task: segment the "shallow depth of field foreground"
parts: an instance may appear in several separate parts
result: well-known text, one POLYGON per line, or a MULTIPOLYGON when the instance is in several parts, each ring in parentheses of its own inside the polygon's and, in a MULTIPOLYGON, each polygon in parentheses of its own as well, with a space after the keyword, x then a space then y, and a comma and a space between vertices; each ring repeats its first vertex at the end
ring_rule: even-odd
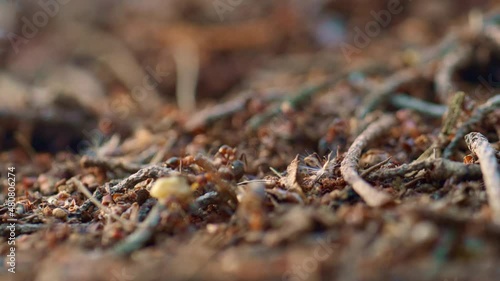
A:
POLYGON ((341 281, 500 281, 500 6, 497 1, 409 0, 277 0, 273 1, 225 0, 116 1, 112 0, 0 1, 0 280, 39 281, 240 280, 341 281))

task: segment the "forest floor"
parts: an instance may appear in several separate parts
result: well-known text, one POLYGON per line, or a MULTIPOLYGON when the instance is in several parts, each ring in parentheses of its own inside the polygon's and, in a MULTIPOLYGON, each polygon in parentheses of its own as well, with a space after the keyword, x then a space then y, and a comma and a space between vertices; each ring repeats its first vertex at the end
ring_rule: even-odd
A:
MULTIPOLYGON (((459 16, 443 14, 443 24, 424 20, 416 7, 393 20, 386 29, 378 21, 376 34, 369 28, 370 10, 392 17, 385 1, 372 1, 364 17, 347 3, 327 0, 328 8, 351 16, 344 24, 348 35, 325 33, 335 22, 322 25, 305 19, 289 6, 269 7, 265 4, 245 3, 229 11, 215 9, 214 22, 227 15, 222 24, 207 25, 201 3, 193 0, 192 6, 181 7, 194 18, 163 26, 144 16, 130 17, 118 24, 102 23, 100 16, 93 16, 86 25, 61 16, 29 43, 18 45, 20 54, 1 58, 6 70, 0 73, 0 141, 1 202, 0 225, 1 280, 228 280, 416 280, 491 281, 500 279, 500 11, 491 9, 484 13, 474 10, 459 16), (334 44, 336 48, 310 47, 310 41, 334 44), (43 68, 47 61, 71 61, 43 68), (264 16, 246 21, 245 13, 264 16), (22 101, 8 97, 11 92, 22 101)), ((450 6, 440 7, 452 14, 450 6)))

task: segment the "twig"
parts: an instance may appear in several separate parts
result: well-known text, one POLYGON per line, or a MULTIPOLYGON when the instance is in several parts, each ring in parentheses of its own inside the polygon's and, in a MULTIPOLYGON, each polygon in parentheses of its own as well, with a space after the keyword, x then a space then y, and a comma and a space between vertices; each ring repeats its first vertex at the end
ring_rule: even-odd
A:
MULTIPOLYGON (((80 206, 79 210, 80 212, 84 212, 88 210, 93 204, 93 202, 89 199, 88 199, 80 206)), ((92 198, 94 198, 99 201, 101 201, 104 195, 102 193, 100 188, 97 188, 94 192, 92 196, 92 198)), ((119 181, 117 180, 112 180, 104 185, 104 190, 109 190, 115 185, 119 183, 119 181)))
MULTIPOLYGON (((343 76, 335 78, 331 80, 326 81, 317 85, 306 87, 308 88, 303 89, 297 94, 291 97, 291 98, 284 102, 288 104, 291 108, 295 109, 308 100, 314 95, 328 88, 338 82, 343 76)), ((257 115, 249 120, 246 126, 252 130, 256 130, 263 124, 270 119, 282 113, 283 106, 278 106, 271 109, 262 114, 257 115)))
POLYGON ((176 96, 178 105, 180 109, 186 112, 193 112, 196 108, 196 89, 198 81, 200 63, 199 60, 199 50, 194 41, 187 36, 176 43, 174 49, 173 56, 176 67, 177 76, 176 89, 176 96))
POLYGON ((496 150, 491 146, 486 137, 481 134, 473 131, 465 136, 465 140, 471 152, 477 155, 480 162, 480 166, 482 172, 489 203, 493 212, 493 220, 496 224, 500 224, 500 172, 498 163, 496 157, 496 150))
POLYGON ((369 206, 375 207, 380 206, 386 203, 391 199, 389 195, 384 192, 376 190, 368 183, 362 179, 358 173, 358 162, 363 149, 372 141, 379 137, 393 126, 396 124, 396 118, 391 115, 384 115, 384 116, 369 126, 362 134, 358 136, 349 149, 344 159, 341 164, 341 172, 346 182, 352 185, 353 189, 364 199, 369 206))
MULTIPOLYGON (((343 71, 324 81, 315 85, 306 87, 302 89, 296 94, 284 102, 293 109, 295 109, 310 100, 316 95, 329 88, 335 86, 339 82, 348 77, 354 72, 373 73, 380 73, 380 63, 370 63, 359 67, 354 68, 356 69, 348 68, 343 71)), ((280 106, 274 107, 262 114, 251 118, 247 123, 247 127, 253 130, 257 129, 268 120, 282 113, 283 105, 278 105, 280 106)))
POLYGON ((110 159, 103 159, 92 157, 87 156, 83 156, 80 161, 80 163, 83 168, 96 167, 102 168, 109 171, 120 170, 129 173, 134 173, 141 169, 145 167, 144 165, 140 165, 129 163, 125 163, 122 161, 109 158, 110 159))
POLYGON ((165 205, 158 203, 151 209, 146 219, 137 227, 137 229, 124 240, 113 248, 112 252, 117 255, 127 255, 143 247, 146 242, 153 236, 154 230, 160 222, 160 216, 161 212, 165 209, 165 205))
POLYGON ((477 165, 468 165, 458 162, 456 162, 441 158, 435 159, 431 158, 425 160, 402 165, 396 168, 380 170, 367 175, 369 180, 392 178, 399 176, 404 176, 412 172, 420 171, 425 169, 431 171, 432 178, 440 180, 451 177, 455 177, 459 179, 466 178, 471 180, 480 179, 482 175, 480 167, 477 165))
POLYGON ((459 36, 455 33, 451 33, 443 39, 440 43, 422 52, 420 63, 414 69, 404 69, 397 72, 387 78, 385 83, 374 89, 365 99, 358 115, 360 118, 364 118, 381 104, 386 102, 392 94, 396 91, 398 87, 419 77, 419 75, 432 66, 432 62, 442 57, 454 49, 459 36))
POLYGON ((152 159, 150 160, 149 164, 152 165, 160 163, 164 158, 168 151, 170 151, 174 146, 178 139, 178 137, 177 133, 174 133, 167 136, 168 140, 167 143, 162 146, 156 153, 152 159))
POLYGON ((407 108, 431 117, 440 118, 446 113, 447 107, 443 105, 439 105, 409 96, 409 95, 400 94, 391 97, 391 102, 395 107, 400 108, 407 108))
POLYGON ((98 200, 95 198, 93 196, 88 189, 84 186, 82 182, 76 178, 72 178, 68 182, 75 184, 79 191, 85 195, 92 203, 105 213, 117 221, 119 221, 121 224, 125 226, 129 225, 129 222, 118 216, 105 206, 98 200))
MULTIPOLYGON (((106 183, 102 189, 105 190, 111 194, 114 194, 118 192, 123 192, 123 191, 133 187, 137 184, 147 179, 151 178, 155 179, 161 177, 170 175, 175 172, 169 168, 158 165, 154 165, 149 167, 144 168, 133 174, 127 178, 121 181, 116 181, 116 180, 106 183)), ((96 202, 100 204, 100 200, 102 200, 103 196, 101 189, 98 188, 90 198, 85 201, 79 209, 80 212, 88 210, 93 204, 97 205, 96 202)))
POLYGON ((400 86, 416 79, 421 76, 421 71, 417 69, 403 69, 393 74, 387 78, 383 84, 377 85, 373 91, 367 95, 358 115, 360 118, 364 118, 381 104, 386 102, 392 94, 394 94, 400 86))
POLYGON ((435 77, 436 89, 438 96, 442 103, 447 103, 450 94, 459 90, 458 89, 453 82, 453 76, 457 69, 465 64, 472 56, 473 52, 471 47, 460 47, 457 51, 447 54, 441 63, 441 66, 437 72, 435 77))
POLYGON ((61 24, 61 33, 66 34, 67 38, 73 38, 71 43, 80 46, 73 51, 77 54, 87 56, 105 64, 114 75, 119 80, 130 90, 131 98, 140 109, 149 112, 156 110, 162 104, 159 92, 156 87, 144 87, 144 78, 148 77, 148 73, 143 69, 131 51, 127 48, 123 42, 111 34, 107 32, 95 30, 83 24, 76 21, 71 21, 71 24, 61 24))
POLYGON ((365 177, 369 174, 382 166, 387 163, 391 160, 391 157, 389 157, 385 160, 381 161, 381 162, 374 165, 368 168, 361 173, 361 177, 365 177))
POLYGON ((441 138, 451 135, 458 122, 459 117, 461 116, 463 105, 465 101, 465 92, 457 92, 453 97, 449 105, 447 113, 445 117, 443 126, 441 130, 441 138))
POLYGON ((440 132, 438 137, 429 148, 420 155, 415 162, 417 162, 425 160, 433 155, 437 158, 437 157, 441 157, 442 152, 442 148, 446 143, 448 139, 448 136, 452 134, 454 129, 455 128, 462 111, 464 101, 465 101, 465 92, 457 92, 450 101, 446 115, 444 118, 443 125, 440 132))
POLYGON ((496 95, 491 98, 485 103, 477 108, 469 119, 462 124, 456 131, 454 137, 445 149, 443 155, 444 158, 450 158, 453 154, 454 151, 462 139, 467 133, 471 132, 474 126, 479 123, 490 113, 500 108, 500 95, 496 95))
MULTIPOLYGON (((467 47, 458 50, 457 52, 450 54, 456 47, 460 34, 455 32, 450 32, 444 39, 435 46, 424 51, 421 56, 422 58, 416 69, 405 69, 398 72, 387 78, 387 82, 381 85, 377 88, 365 98, 364 105, 361 109, 358 115, 363 118, 388 99, 401 84, 412 80, 404 78, 411 78, 412 71, 416 74, 425 70, 432 66, 432 62, 446 55, 446 57, 436 77, 437 85, 437 91, 442 102, 446 104, 448 95, 453 86, 452 79, 452 75, 455 69, 467 61, 472 56, 472 49, 467 47)), ((484 33, 493 41, 498 44, 500 36, 498 30, 491 22, 499 15, 490 15, 483 20, 486 25, 484 33)))
POLYGON ((206 126, 218 120, 231 115, 237 112, 242 111, 250 98, 249 94, 244 96, 229 100, 229 101, 219 104, 201 111, 193 116, 189 120, 185 125, 186 131, 192 131, 199 128, 206 126))
MULTIPOLYGON (((32 223, 26 224, 16 223, 15 227, 15 231, 16 235, 30 234, 41 230, 48 229, 55 226, 62 226, 71 228, 72 230, 76 230, 85 229, 90 224, 70 224, 66 223, 50 224, 30 224, 32 223)), ((10 225, 6 223, 0 225, 0 236, 7 237, 9 236, 11 232, 9 226, 10 225)))
POLYGON ((141 182, 150 178, 156 179, 162 177, 166 176, 171 175, 174 171, 169 168, 158 165, 154 165, 149 167, 144 168, 131 175, 127 178, 123 180, 115 186, 111 187, 109 191, 112 194, 119 192, 123 192, 123 191, 133 187, 137 184, 141 182))

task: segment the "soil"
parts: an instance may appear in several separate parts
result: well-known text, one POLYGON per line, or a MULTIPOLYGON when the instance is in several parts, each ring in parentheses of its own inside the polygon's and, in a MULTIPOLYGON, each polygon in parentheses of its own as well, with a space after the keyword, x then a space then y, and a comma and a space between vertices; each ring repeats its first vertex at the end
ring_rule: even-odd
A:
POLYGON ((0 204, 0 280, 340 280, 344 281, 385 280, 500 280, 500 9, 496 1, 290 1, 227 1, 223 0, 149 1, 93 1, 34 3, 0 1, 0 204))

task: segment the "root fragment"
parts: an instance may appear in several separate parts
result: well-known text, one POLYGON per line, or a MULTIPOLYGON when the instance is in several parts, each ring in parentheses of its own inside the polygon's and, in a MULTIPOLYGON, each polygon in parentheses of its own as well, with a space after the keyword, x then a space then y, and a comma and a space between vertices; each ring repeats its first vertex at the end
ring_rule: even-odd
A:
POLYGON ((85 168, 93 167, 97 167, 102 168, 106 170, 112 171, 121 170, 128 173, 134 173, 145 167, 143 166, 130 163, 126 163, 126 162, 114 159, 97 158, 86 156, 84 156, 80 161, 81 166, 85 168))
POLYGON ((493 212, 493 220, 496 224, 500 224, 500 169, 496 157, 496 150, 491 146, 486 137, 481 134, 473 131, 464 137, 469 148, 479 159, 488 198, 489 203, 493 212))
POLYGON ((456 162, 441 158, 429 158, 423 161, 418 161, 407 164, 404 164, 398 167, 390 169, 379 170, 368 175, 369 180, 393 178, 399 176, 404 176, 410 173, 425 170, 431 170, 431 178, 438 180, 445 179, 451 177, 455 177, 459 179, 466 178, 470 180, 479 179, 482 177, 481 168, 477 165, 468 165, 458 162, 456 162))
POLYGON ((431 117, 440 118, 446 113, 447 107, 443 105, 440 105, 429 102, 410 96, 400 94, 402 95, 396 95, 391 98, 391 104, 399 108, 408 108, 425 115, 431 117))
POLYGON ((147 217, 138 227, 135 231, 131 234, 122 242, 115 246, 113 252, 118 255, 127 255, 143 247, 146 242, 153 236, 154 230, 160 222, 160 217, 161 211, 165 209, 164 205, 160 203, 157 203, 150 212, 147 217))
POLYGON ((353 188, 363 199, 369 206, 376 207, 383 205, 391 200, 391 197, 386 193, 375 189, 358 174, 358 162, 363 149, 372 141, 379 137, 393 126, 396 124, 396 118, 391 115, 385 115, 377 121, 371 124, 362 134, 358 136, 349 149, 344 159, 341 164, 341 173, 347 183, 351 184, 353 188))
POLYGON ((122 192, 127 189, 132 188, 137 184, 147 179, 151 178, 155 179, 173 174, 174 171, 169 168, 158 165, 152 165, 154 166, 147 167, 142 169, 123 180, 115 186, 111 188, 110 193, 113 194, 118 192, 122 192))
POLYGON ((496 110, 500 110, 500 95, 495 95, 482 105, 475 110, 472 116, 457 129, 455 134, 452 140, 445 149, 443 155, 444 158, 450 158, 458 145, 460 141, 467 133, 471 132, 473 127, 482 121, 487 115, 496 110))
POLYGON ((391 95, 395 93, 399 87, 404 84, 413 81, 417 79, 421 76, 421 72, 419 70, 411 69, 404 69, 392 75, 386 79, 386 82, 380 85, 373 90, 366 98, 364 104, 365 104, 361 109, 358 115, 362 118, 366 117, 369 113, 376 109, 381 103, 383 103, 389 99, 391 95))
POLYGON ((453 81, 453 76, 457 69, 466 64, 471 58, 473 54, 472 48, 468 47, 462 47, 455 51, 450 53, 444 58, 441 66, 437 73, 435 78, 436 84, 436 91, 438 96, 442 103, 447 103, 449 98, 451 94, 459 90, 453 81))

